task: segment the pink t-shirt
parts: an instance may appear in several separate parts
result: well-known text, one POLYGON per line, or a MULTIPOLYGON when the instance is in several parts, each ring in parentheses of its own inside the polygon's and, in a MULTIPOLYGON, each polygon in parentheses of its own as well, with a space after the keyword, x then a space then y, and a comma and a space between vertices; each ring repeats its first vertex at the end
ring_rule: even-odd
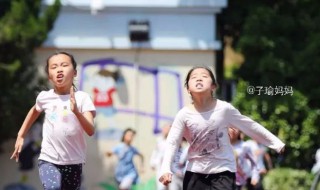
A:
MULTIPOLYGON (((47 161, 55 164, 64 165, 85 163, 86 151, 85 131, 84 131, 77 118, 70 109, 70 95, 59 95, 55 93, 53 89, 46 91, 42 91, 38 96, 36 100, 36 110, 45 112, 45 117, 43 125, 43 137, 39 159, 47 161)), ((90 97, 87 93, 80 91, 75 91, 75 97, 78 109, 81 113, 89 111, 95 111, 94 105, 90 97)))

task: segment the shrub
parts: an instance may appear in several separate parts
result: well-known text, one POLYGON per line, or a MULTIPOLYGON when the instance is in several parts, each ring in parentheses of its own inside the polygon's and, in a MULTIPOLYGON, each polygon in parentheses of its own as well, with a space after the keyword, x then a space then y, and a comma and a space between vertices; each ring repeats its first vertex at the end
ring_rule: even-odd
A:
MULTIPOLYGON (((268 174, 264 177, 263 182, 264 188, 267 190, 309 190, 311 186, 314 175, 309 172, 305 170, 300 170, 288 168, 279 168, 271 170, 270 170, 268 174)), ((320 190, 319 186, 317 190, 320 190)))

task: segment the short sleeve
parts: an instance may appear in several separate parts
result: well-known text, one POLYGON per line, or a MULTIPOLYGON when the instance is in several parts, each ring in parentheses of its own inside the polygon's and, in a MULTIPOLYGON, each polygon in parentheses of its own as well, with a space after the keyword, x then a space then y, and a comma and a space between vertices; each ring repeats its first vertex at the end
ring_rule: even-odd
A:
POLYGON ((81 107, 81 112, 83 113, 89 111, 96 111, 96 109, 93 102, 91 98, 88 93, 83 92, 83 98, 81 102, 82 102, 81 107))
POLYGON ((132 151, 134 152, 134 155, 140 154, 138 150, 134 147, 132 147, 132 151))
POLYGON ((113 153, 117 155, 119 155, 119 152, 121 148, 120 145, 116 145, 112 150, 113 153))
POLYGON ((43 91, 41 91, 38 95, 36 99, 35 107, 37 111, 42 112, 43 110, 43 100, 42 102, 44 95, 45 97, 45 92, 43 91))

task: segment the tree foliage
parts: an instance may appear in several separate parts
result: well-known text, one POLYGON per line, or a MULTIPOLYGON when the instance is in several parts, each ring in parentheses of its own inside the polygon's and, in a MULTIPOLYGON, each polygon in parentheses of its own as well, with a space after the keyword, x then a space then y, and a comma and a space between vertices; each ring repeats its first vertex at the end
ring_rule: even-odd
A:
POLYGON ((224 33, 234 38, 234 47, 245 56, 245 62, 235 74, 240 79, 247 81, 247 83, 239 82, 237 90, 237 94, 234 101, 241 111, 249 115, 261 123, 284 140, 287 145, 287 150, 284 159, 281 163, 288 166, 300 168, 310 168, 314 161, 313 156, 320 143, 318 126, 319 122, 320 90, 317 86, 319 80, 316 73, 320 72, 319 55, 320 57, 320 12, 317 10, 320 6, 320 2, 315 0, 292 0, 276 1, 262 0, 260 1, 248 0, 242 1, 229 1, 229 5, 223 14, 224 29, 224 33), (282 86, 280 87, 293 86, 293 96, 250 95, 246 90, 249 85, 256 86, 270 87, 282 86))
POLYGON ((36 90, 45 82, 41 78, 37 77, 37 68, 33 60, 35 48, 39 47, 47 37, 47 34, 53 27, 54 22, 58 15, 61 6, 60 1, 56 0, 51 6, 44 8, 40 0, 2 0, 0 3, 0 74, 1 77, 0 82, 1 89, 0 94, 0 144, 9 138, 15 136, 23 121, 29 109, 34 103, 36 90))

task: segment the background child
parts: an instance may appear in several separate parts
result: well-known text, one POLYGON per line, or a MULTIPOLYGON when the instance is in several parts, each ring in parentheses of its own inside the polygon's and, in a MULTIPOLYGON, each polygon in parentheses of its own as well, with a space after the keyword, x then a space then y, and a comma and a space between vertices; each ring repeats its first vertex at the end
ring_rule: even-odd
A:
POLYGON ((315 156, 315 162, 311 170, 312 174, 314 174, 315 175, 311 186, 310 190, 314 190, 318 189, 317 186, 319 186, 320 176, 320 148, 318 149, 317 150, 315 156))
POLYGON ((42 132, 42 125, 43 121, 41 116, 39 116, 39 118, 34 123, 27 134, 26 135, 24 139, 24 143, 19 156, 19 168, 22 175, 20 181, 20 182, 25 183, 27 182, 29 177, 29 173, 33 170, 35 164, 34 163, 34 158, 39 156, 41 148, 42 132))
MULTIPOLYGON (((183 140, 183 141, 178 149, 174 159, 172 168, 174 181, 168 186, 163 185, 160 181, 157 180, 156 184, 157 186, 157 190, 182 190, 183 179, 185 171, 187 159, 187 155, 188 147, 187 145, 184 145, 185 140, 183 140)), ((157 140, 156 146, 151 155, 150 162, 152 169, 156 170, 156 177, 158 180, 161 176, 161 167, 166 146, 166 139, 170 130, 171 126, 171 124, 167 124, 162 127, 161 135, 157 140)))
POLYGON ((119 186, 119 190, 129 190, 132 186, 133 185, 138 183, 139 177, 138 172, 134 164, 134 156, 137 155, 140 157, 141 162, 141 166, 143 166, 144 159, 142 154, 140 154, 138 150, 134 147, 131 144, 133 140, 136 133, 133 129, 129 128, 123 132, 123 134, 122 139, 120 144, 115 147, 112 151, 108 151, 105 156, 111 157, 114 153, 118 158, 118 163, 116 167, 115 174, 115 178, 119 186))
POLYGON ((41 145, 41 150, 38 163, 40 178, 44 189, 53 189, 72 190, 79 189, 81 185, 82 166, 85 162, 86 154, 86 147, 85 134, 92 136, 94 133, 94 126, 95 108, 91 99, 87 93, 80 91, 74 89, 73 81, 77 74, 76 66, 76 62, 73 56, 66 52, 57 52, 49 57, 45 67, 48 78, 53 85, 53 89, 46 91, 42 91, 37 97, 35 105, 29 111, 18 133, 13 154, 12 153, 11 159, 19 160, 19 155, 23 147, 26 135, 32 125, 42 112, 46 112, 43 125, 43 139, 41 145))
MULTIPOLYGON (((156 178, 158 179, 161 175, 161 166, 163 159, 163 157, 165 150, 166 147, 165 142, 171 126, 171 124, 166 124, 162 127, 161 131, 161 135, 157 138, 156 146, 152 152, 150 159, 150 165, 152 169, 156 171, 156 178)), ((158 181, 156 182, 157 190, 164 190, 169 189, 160 182, 158 181)))
POLYGON ((250 190, 263 190, 263 184, 262 182, 264 177, 267 173, 267 172, 273 168, 271 157, 268 152, 267 149, 267 147, 252 139, 250 139, 246 141, 246 145, 251 149, 251 153, 252 151, 256 164, 257 162, 257 167, 259 170, 259 177, 260 175, 258 182, 255 184, 251 183, 251 181, 248 181, 247 184, 247 189, 250 190))
POLYGON ((177 113, 167 138, 167 146, 162 166, 162 175, 159 180, 166 186, 172 181, 172 174, 171 167, 175 154, 179 147, 183 136, 190 145, 188 153, 188 159, 187 170, 184 178, 183 187, 184 190, 213 188, 217 190, 231 190, 235 189, 235 181, 236 163, 228 132, 228 128, 233 127, 243 131, 246 135, 279 152, 284 151, 284 143, 261 125, 249 118, 243 115, 229 103, 219 100, 214 97, 217 86, 213 73, 208 67, 194 67, 188 73, 184 84, 192 98, 192 104, 185 106, 177 113))
POLYGON ((177 151, 177 152, 173 161, 172 168, 173 175, 172 176, 172 182, 168 185, 169 189, 170 190, 182 190, 183 188, 183 180, 186 170, 188 151, 189 146, 185 144, 186 141, 183 137, 183 139, 180 146, 177 151))
POLYGON ((229 134, 233 134, 228 136, 230 136, 230 140, 234 150, 234 155, 235 153, 237 167, 236 178, 236 182, 237 190, 241 190, 243 186, 245 186, 247 182, 248 179, 250 179, 250 183, 254 185, 256 185, 259 180, 259 170, 258 170, 256 162, 254 160, 253 155, 249 146, 246 145, 246 144, 241 137, 241 134, 237 129, 229 128, 229 134))

